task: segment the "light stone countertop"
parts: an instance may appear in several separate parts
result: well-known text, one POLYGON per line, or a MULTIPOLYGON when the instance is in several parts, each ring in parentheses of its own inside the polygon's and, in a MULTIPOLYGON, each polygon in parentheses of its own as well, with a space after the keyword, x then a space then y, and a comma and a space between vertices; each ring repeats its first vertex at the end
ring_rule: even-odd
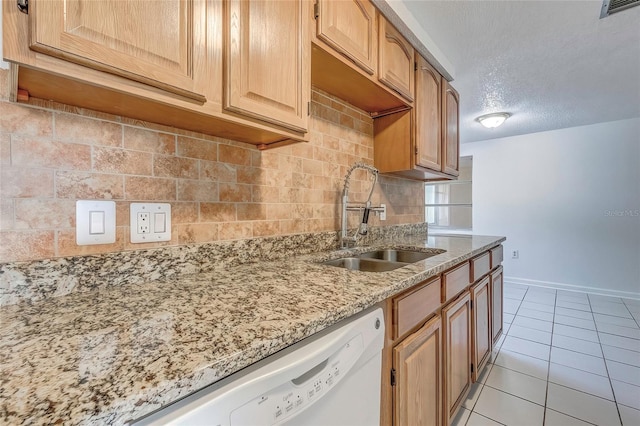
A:
POLYGON ((444 253, 393 271, 378 273, 352 271, 316 263, 331 258, 344 257, 345 251, 326 252, 287 259, 246 264, 225 270, 184 276, 159 282, 126 285, 78 293, 34 303, 24 303, 0 308, 0 424, 123 424, 217 381, 242 368, 371 306, 504 241, 503 237, 477 236, 431 236, 397 239, 383 246, 448 250, 444 253))

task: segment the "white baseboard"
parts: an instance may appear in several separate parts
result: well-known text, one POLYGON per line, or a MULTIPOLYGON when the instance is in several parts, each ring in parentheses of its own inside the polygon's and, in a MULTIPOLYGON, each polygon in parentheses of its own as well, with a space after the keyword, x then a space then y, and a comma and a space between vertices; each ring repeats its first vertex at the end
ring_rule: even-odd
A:
POLYGON ((543 287, 576 292, 584 292, 592 294, 606 296, 640 300, 640 293, 598 288, 596 287, 581 286, 569 284, 535 280, 513 277, 508 277, 504 276, 504 282, 507 283, 530 286, 543 287))

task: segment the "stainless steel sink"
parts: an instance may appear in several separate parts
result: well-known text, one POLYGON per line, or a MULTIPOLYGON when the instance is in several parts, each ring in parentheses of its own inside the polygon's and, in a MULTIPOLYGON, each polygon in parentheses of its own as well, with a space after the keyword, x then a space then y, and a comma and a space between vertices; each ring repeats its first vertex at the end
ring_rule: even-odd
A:
POLYGON ((323 264, 339 267, 351 270, 355 270, 369 272, 381 272, 393 270, 407 265, 405 263, 395 262, 376 259, 353 257, 347 257, 323 262, 323 264))
POLYGON ((446 252, 446 250, 437 249, 427 252, 404 250, 386 249, 384 250, 379 250, 362 253, 354 256, 325 261, 323 264, 353 270, 369 272, 381 272, 394 270, 402 267, 428 258, 446 252))
POLYGON ((445 252, 445 250, 435 250, 432 252, 425 252, 405 250, 385 249, 387 250, 380 250, 363 253, 358 256, 360 258, 366 258, 379 259, 392 262, 414 263, 428 258, 445 252))

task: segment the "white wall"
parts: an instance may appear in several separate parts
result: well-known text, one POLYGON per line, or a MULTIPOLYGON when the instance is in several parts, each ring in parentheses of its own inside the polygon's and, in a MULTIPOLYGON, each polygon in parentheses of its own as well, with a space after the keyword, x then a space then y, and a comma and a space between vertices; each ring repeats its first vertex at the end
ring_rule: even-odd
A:
POLYGON ((551 286, 570 289, 574 286, 587 287, 586 291, 640 298, 640 119, 631 119, 466 144, 461 145, 461 155, 473 155, 473 234, 505 235, 505 277, 507 281, 551 286), (511 260, 511 250, 519 250, 519 260, 511 260))

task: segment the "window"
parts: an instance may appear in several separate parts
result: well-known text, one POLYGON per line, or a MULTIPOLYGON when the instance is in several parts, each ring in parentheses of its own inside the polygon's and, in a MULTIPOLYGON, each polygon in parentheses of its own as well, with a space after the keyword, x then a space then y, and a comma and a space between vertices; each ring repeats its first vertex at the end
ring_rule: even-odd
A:
POLYGON ((463 230, 472 230, 472 157, 460 157, 460 174, 458 180, 453 181, 433 182, 425 183, 425 220, 428 224, 430 229, 463 230))

